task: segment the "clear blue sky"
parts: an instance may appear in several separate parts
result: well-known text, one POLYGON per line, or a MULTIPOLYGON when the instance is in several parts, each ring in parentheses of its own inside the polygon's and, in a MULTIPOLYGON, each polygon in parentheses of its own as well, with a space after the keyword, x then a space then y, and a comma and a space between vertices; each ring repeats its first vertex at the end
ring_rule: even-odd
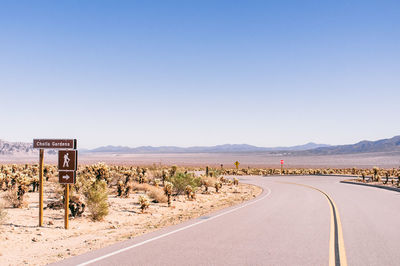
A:
POLYGON ((400 1, 173 1, 3 1, 0 6, 0 139, 15 141, 29 141, 38 137, 76 137, 81 148, 91 148, 104 145, 175 145, 182 146, 245 143, 261 146, 276 146, 302 144, 310 141, 333 144, 351 143, 364 139, 374 140, 399 135, 400 93, 400 1))

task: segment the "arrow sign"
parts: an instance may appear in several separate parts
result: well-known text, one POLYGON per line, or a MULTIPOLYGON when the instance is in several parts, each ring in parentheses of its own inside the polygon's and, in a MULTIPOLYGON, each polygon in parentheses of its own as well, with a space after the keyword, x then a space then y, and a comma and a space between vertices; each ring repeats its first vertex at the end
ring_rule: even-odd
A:
POLYGON ((59 183, 62 184, 75 184, 76 178, 76 172, 74 171, 59 171, 59 183))

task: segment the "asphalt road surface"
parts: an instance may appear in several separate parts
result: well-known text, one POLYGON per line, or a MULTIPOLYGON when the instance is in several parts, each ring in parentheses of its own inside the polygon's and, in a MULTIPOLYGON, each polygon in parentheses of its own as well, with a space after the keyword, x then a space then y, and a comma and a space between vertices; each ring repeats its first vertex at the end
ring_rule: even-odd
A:
POLYGON ((264 189, 263 193, 253 200, 195 219, 104 248, 62 261, 57 265, 364 265, 400 265, 400 193, 381 189, 340 183, 341 177, 291 176, 278 176, 274 177, 241 177, 241 181, 257 185, 264 189))

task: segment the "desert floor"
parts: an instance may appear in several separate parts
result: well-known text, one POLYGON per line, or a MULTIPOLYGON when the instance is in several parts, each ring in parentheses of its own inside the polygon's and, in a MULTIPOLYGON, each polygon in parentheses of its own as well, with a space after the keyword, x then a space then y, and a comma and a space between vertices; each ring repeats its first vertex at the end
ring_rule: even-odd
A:
MULTIPOLYGON (((323 155, 317 156, 313 155, 305 156, 297 156, 282 154, 250 153, 205 153, 163 154, 123 154, 101 153, 79 153, 79 164, 92 164, 100 161, 109 164, 114 164, 119 165, 123 164, 130 165, 174 165, 203 167, 207 165, 214 167, 218 167, 222 164, 227 168, 234 168, 234 162, 239 160, 241 168, 254 167, 265 167, 280 168, 280 160, 284 160, 286 168, 350 168, 354 167, 361 168, 371 168, 375 166, 383 168, 396 168, 400 166, 400 153, 377 152, 373 153, 334 155, 323 155)), ((0 158, 0 163, 16 163, 21 164, 38 162, 38 155, 33 155, 25 157, 2 155, 0 158)), ((45 154, 45 163, 51 164, 55 164, 57 156, 45 154)))
MULTIPOLYGON (((64 210, 44 209, 44 227, 38 227, 38 193, 27 193, 27 199, 28 207, 20 209, 6 208, 7 214, 7 220, 0 228, 0 265, 43 265, 93 250, 146 233, 218 210, 253 198, 260 194, 262 189, 258 187, 240 183, 239 186, 224 185, 218 194, 212 187, 209 194, 197 193, 196 199, 191 201, 182 196, 173 197, 172 206, 168 207, 166 203, 151 203, 149 208, 142 214, 138 202, 138 196, 145 193, 138 190, 127 198, 119 198, 114 195, 109 195, 110 212, 103 222, 94 222, 90 220, 86 210, 82 217, 70 219, 70 229, 64 230, 64 210)), ((44 206, 56 199, 56 184, 45 189, 44 200, 44 206)), ((1 199, 6 192, 0 192, 1 199)))

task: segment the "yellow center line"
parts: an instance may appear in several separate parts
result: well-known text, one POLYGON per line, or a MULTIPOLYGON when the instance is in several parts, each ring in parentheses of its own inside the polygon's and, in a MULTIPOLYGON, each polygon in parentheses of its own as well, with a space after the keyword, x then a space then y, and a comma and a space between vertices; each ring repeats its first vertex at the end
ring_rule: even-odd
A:
POLYGON ((283 182, 277 181, 278 183, 289 184, 297 185, 306 187, 317 191, 323 194, 327 198, 330 208, 331 213, 330 230, 329 253, 329 266, 347 266, 347 260, 344 243, 342 227, 338 209, 337 208, 335 203, 329 195, 323 191, 317 188, 308 185, 289 182, 283 182))

